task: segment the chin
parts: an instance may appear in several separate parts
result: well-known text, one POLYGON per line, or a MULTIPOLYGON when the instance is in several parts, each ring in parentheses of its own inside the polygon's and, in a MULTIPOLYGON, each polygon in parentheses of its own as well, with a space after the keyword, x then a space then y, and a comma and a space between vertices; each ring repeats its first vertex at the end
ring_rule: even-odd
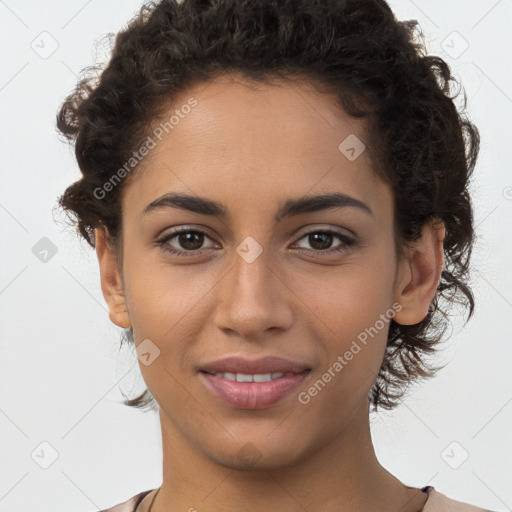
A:
MULTIPOLYGON (((247 437, 243 440, 231 441, 226 444, 214 443, 208 443, 208 447, 215 446, 215 450, 202 450, 206 456, 217 464, 239 471, 264 471, 277 470, 297 464, 302 459, 307 456, 308 450, 301 450, 299 440, 287 434, 286 439, 281 439, 277 435, 272 441, 267 433, 260 437, 247 437)), ((311 446, 310 452, 315 451, 315 447, 311 446)))

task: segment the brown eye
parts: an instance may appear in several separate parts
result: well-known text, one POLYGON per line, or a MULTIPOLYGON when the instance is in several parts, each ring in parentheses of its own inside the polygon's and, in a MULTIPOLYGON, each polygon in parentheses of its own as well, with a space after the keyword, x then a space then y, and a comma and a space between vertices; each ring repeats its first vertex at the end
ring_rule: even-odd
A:
POLYGON ((330 254, 334 252, 341 252, 347 250, 356 245, 356 241, 344 234, 333 230, 317 230, 305 234, 300 240, 305 240, 310 245, 311 249, 298 245, 298 247, 310 253, 326 254, 330 254), (332 248, 333 239, 341 240, 341 244, 332 248))
POLYGON ((312 247, 317 250, 326 250, 331 246, 333 238, 332 234, 320 232, 319 233, 315 233, 308 235, 308 240, 312 247))
MULTIPOLYGON (((192 256, 203 253, 204 245, 206 239, 212 240, 204 231, 187 228, 180 228, 169 233, 155 243, 164 251, 177 255, 192 256)), ((214 246, 213 242, 210 248, 214 246)))
POLYGON ((180 246, 185 249, 190 250, 196 250, 200 248, 204 242, 204 234, 197 232, 187 232, 189 233, 184 233, 177 235, 177 239, 180 246))

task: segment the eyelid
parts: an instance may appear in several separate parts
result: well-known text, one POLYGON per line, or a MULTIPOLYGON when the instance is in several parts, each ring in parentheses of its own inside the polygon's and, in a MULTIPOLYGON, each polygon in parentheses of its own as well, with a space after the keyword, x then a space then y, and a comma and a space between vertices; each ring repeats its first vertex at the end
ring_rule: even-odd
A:
MULTIPOLYGON (((345 227, 337 226, 326 224, 322 225, 315 225, 304 232, 299 236, 299 234, 295 234, 299 239, 306 235, 318 232, 330 232, 356 239, 357 235, 351 230, 345 227)), ((297 233, 301 233, 300 229, 297 233)))

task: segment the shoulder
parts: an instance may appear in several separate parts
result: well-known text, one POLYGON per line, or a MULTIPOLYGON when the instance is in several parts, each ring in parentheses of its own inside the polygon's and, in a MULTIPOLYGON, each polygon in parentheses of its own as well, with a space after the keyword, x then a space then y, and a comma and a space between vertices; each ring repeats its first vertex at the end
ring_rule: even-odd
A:
POLYGON ((424 489, 428 493, 428 498, 421 512, 493 512, 486 509, 480 508, 474 505, 452 499, 436 490, 433 486, 428 486, 424 489))
POLYGON ((104 510, 98 512, 134 512, 139 504, 140 504, 144 497, 155 489, 150 489, 152 490, 147 490, 139 493, 124 502, 104 510))

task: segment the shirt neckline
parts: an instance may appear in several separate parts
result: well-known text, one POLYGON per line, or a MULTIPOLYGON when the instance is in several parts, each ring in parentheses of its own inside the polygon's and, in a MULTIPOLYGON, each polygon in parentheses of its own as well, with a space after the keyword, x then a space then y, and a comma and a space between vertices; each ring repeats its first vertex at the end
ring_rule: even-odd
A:
MULTIPOLYGON (((138 499, 132 512, 147 512, 155 497, 157 492, 158 488, 157 488, 146 491, 144 491, 138 495, 138 499)), ((423 492, 427 494, 427 499, 424 504, 422 508, 419 512, 423 512, 424 511, 429 499, 431 491, 434 490, 434 486, 427 485, 420 489, 423 492)))

